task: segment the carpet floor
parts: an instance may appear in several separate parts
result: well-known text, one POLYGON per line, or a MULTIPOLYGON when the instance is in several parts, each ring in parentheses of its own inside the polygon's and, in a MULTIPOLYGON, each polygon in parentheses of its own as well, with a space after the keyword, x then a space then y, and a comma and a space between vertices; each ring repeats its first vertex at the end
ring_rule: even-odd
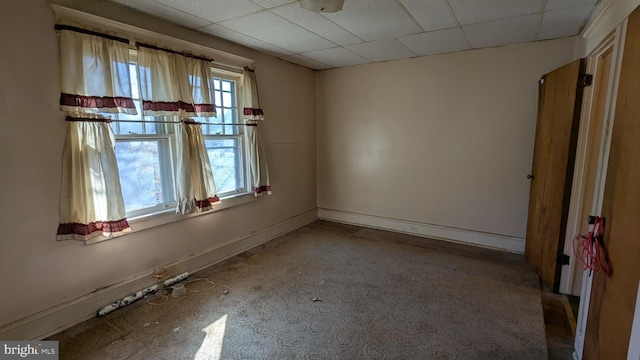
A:
MULTIPOLYGON (((94 318, 47 339, 60 341, 61 359, 424 359, 453 360, 482 359, 548 359, 538 277, 525 265, 521 256, 381 231, 319 221, 193 275, 190 279, 207 278, 217 285, 202 281, 187 282, 188 294, 154 307, 143 300, 101 318, 94 318)), ((164 299, 155 297, 151 301, 160 303, 164 299)))

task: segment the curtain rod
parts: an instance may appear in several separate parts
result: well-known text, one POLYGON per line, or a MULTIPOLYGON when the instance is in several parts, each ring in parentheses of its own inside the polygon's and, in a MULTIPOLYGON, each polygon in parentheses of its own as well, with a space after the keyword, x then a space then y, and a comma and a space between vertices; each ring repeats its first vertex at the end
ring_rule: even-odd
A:
POLYGON ((173 50, 159 47, 154 45, 144 43, 136 42, 136 46, 141 47, 152 49, 180 55, 200 60, 202 60, 210 62, 214 62, 214 59, 203 56, 200 56, 187 53, 173 50))
POLYGON ((130 43, 129 39, 119 37, 98 32, 69 25, 55 24, 55 30, 67 30, 81 33, 100 37, 112 40, 129 44, 130 43))
POLYGON ((240 126, 257 126, 257 123, 218 123, 189 121, 171 121, 151 120, 147 121, 133 120, 123 120, 100 118, 91 118, 77 117, 67 116, 65 121, 86 121, 105 122, 109 123, 113 122, 132 123, 153 123, 176 124, 183 123, 205 125, 217 125, 240 126))

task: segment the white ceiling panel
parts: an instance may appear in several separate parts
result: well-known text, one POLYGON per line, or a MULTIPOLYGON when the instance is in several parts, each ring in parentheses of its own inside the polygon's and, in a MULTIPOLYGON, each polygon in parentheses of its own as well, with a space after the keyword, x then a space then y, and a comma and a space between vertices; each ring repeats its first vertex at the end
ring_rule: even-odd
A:
POLYGON ((531 14, 533 15, 522 16, 495 21, 463 26, 464 31, 473 48, 477 48, 506 45, 536 40, 539 26, 539 14, 531 14))
POLYGON ((373 42, 362 43, 356 45, 346 46, 346 48, 361 56, 366 58, 375 62, 401 59, 413 57, 417 55, 403 44, 403 43, 396 39, 389 39, 385 40, 381 40, 373 42))
POLYGON ((544 13, 541 27, 539 35, 539 39, 548 39, 567 36, 577 33, 585 22, 585 19, 592 10, 592 6, 583 6, 581 7, 569 8, 558 10, 548 11, 544 13))
POLYGON ((334 67, 314 60, 298 54, 294 54, 292 55, 285 56, 281 59, 300 65, 314 69, 320 70, 321 69, 328 69, 334 67))
POLYGON ((359 37, 367 41, 373 41, 397 37, 421 32, 422 30, 412 17, 402 8, 396 0, 345 0, 344 9, 338 12, 322 14, 342 27, 359 37))
POLYGON ((114 1, 138 10, 167 20, 189 28, 195 28, 207 25, 212 22, 173 8, 153 1, 143 0, 112 0, 114 1))
POLYGON ((344 9, 334 13, 318 13, 301 9, 299 0, 104 0, 124 5, 180 25, 229 40, 313 69, 321 69, 413 57, 417 55, 429 55, 577 35, 586 21, 590 18, 598 0, 344 0, 344 9))
POLYGON ((294 53, 300 53, 329 48, 336 46, 327 40, 320 37, 270 12, 261 12, 254 14, 222 22, 221 21, 220 25, 257 39, 274 45, 294 53))
POLYGON ((414 52, 420 55, 430 55, 446 53, 460 51, 470 49, 470 45, 464 33, 459 27, 453 28, 412 35, 400 38, 401 43, 402 42, 414 52))
POLYGON ((291 52, 273 45, 237 32, 216 24, 213 24, 199 29, 197 30, 220 37, 234 42, 249 47, 271 54, 278 56, 292 54, 291 52))
POLYGON ((318 13, 312 12, 301 8, 298 2, 283 6, 271 10, 275 13, 294 23, 307 29, 339 45, 348 45, 361 43, 362 40, 329 20, 318 13))
POLYGON ((542 0, 448 0, 452 8, 461 25, 464 25, 490 21, 518 16, 535 13, 539 13, 542 9, 542 0))
POLYGON ((454 27, 459 25, 457 20, 447 0, 399 0, 402 4, 426 32, 430 31, 454 27))
POLYGON ((593 5, 598 1, 596 0, 547 0, 546 4, 545 11, 562 9, 566 8, 582 6, 593 5))
POLYGON ((283 5, 288 3, 297 2, 296 0, 252 0, 252 1, 261 6, 265 8, 272 8, 274 7, 283 5))
POLYGON ((154 0, 177 9, 179 9, 191 14, 198 14, 198 16, 212 22, 217 22, 249 14, 262 10, 264 9, 249 0, 185 0, 154 0))
POLYGON ((370 61, 344 48, 337 47, 335 48, 322 50, 301 54, 304 56, 323 63, 331 66, 332 67, 342 67, 369 63, 370 61))

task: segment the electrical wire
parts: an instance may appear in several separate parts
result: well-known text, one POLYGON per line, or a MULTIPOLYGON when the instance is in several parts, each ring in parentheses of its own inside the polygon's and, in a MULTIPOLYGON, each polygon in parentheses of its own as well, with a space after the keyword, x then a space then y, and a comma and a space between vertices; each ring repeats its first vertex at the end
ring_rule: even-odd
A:
POLYGON ((193 293, 201 292, 210 290, 216 287, 216 283, 212 281, 207 278, 194 278, 185 282, 185 288, 188 292, 193 293), (205 281, 212 286, 210 286, 206 288, 197 290, 190 290, 186 285, 191 283, 198 282, 199 281, 205 281))

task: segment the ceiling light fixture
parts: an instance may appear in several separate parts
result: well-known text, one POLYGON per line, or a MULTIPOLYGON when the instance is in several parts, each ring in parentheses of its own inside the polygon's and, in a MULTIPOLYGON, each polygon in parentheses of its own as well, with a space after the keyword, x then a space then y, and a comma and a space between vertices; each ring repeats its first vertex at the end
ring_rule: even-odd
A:
POLYGON ((343 9, 344 0, 300 0, 300 6, 305 9, 311 11, 316 12, 331 13, 339 11, 343 9))

